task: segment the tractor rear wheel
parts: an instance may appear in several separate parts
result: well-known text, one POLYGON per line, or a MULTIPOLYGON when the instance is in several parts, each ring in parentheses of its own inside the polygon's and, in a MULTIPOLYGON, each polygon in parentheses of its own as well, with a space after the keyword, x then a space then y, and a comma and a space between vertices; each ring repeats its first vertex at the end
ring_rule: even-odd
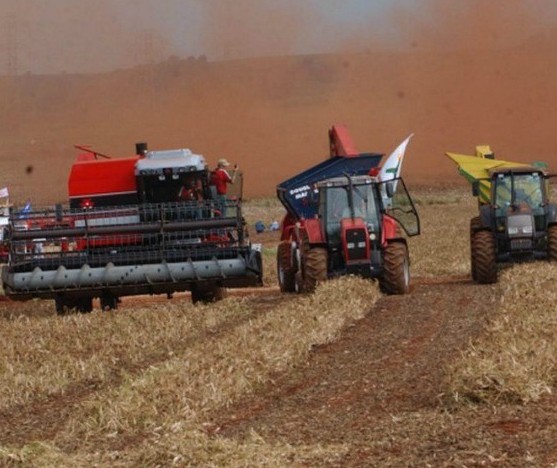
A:
POLYGON ((296 261, 293 255, 292 248, 292 243, 288 241, 283 241, 278 245, 277 254, 277 272, 278 280, 281 292, 296 292, 296 274, 297 268, 296 261))
POLYGON ((552 262, 557 262, 557 225, 552 225, 548 227, 547 240, 548 260, 552 262))
POLYGON ((472 239, 472 264, 474 271, 472 275, 475 281, 481 284, 489 284, 497 282, 497 263, 495 238, 491 231, 484 230, 475 232, 472 239))
POLYGON ((314 291, 318 283, 326 281, 328 277, 328 258, 327 249, 320 247, 312 247, 314 248, 309 248, 302 258, 302 271, 303 269, 302 278, 302 292, 310 293, 314 291))
POLYGON ((480 218, 478 216, 471 219, 470 222, 470 255, 471 275, 473 280, 476 281, 476 270, 474 262, 474 257, 472 253, 473 248, 472 247, 472 241, 475 233, 481 226, 480 218))
POLYGON ((387 245, 384 252, 384 271, 380 281, 380 290, 388 294, 405 294, 409 292, 410 286, 409 253, 406 244, 399 242, 392 242, 387 245))

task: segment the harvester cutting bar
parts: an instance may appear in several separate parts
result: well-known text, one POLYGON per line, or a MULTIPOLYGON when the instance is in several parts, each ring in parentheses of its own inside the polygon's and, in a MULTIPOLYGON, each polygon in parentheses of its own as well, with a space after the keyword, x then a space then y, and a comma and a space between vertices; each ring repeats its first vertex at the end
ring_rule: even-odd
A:
POLYGON ((245 257, 239 254, 235 257, 222 260, 215 258, 204 261, 194 261, 190 259, 186 261, 174 263, 142 264, 119 266, 109 263, 101 267, 92 267, 87 263, 78 268, 67 268, 61 264, 56 270, 46 271, 37 266, 30 272, 5 274, 5 285, 9 294, 13 296, 30 297, 45 297, 54 296, 57 291, 68 291, 87 288, 101 289, 110 288, 121 288, 145 285, 155 292, 158 285, 205 280, 219 280, 224 283, 253 285, 257 284, 255 271, 251 279, 245 275, 250 266, 250 259, 246 253, 245 257))
POLYGON ((210 202, 167 204, 109 209, 71 210, 56 209, 30 213, 23 218, 20 214, 12 214, 8 235, 10 243, 10 260, 2 276, 8 294, 46 293, 75 288, 96 288, 196 281, 211 278, 226 283, 257 284, 261 276, 253 250, 243 242, 244 226, 237 202, 229 201, 217 211, 210 202))

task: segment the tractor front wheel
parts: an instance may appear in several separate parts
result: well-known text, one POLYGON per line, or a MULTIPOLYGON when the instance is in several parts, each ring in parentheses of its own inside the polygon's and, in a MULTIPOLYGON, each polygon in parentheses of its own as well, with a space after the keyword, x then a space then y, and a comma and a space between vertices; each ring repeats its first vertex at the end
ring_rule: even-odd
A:
POLYGON ((471 275, 473 280, 475 281, 477 280, 475 270, 476 272, 474 261, 474 257, 472 253, 473 249, 472 245, 475 232, 481 227, 480 217, 478 216, 470 219, 470 255, 471 275))
POLYGON ((409 254, 406 244, 399 242, 392 242, 387 245, 384 252, 384 271, 380 281, 380 290, 388 294, 405 294, 409 292, 410 286, 409 254))
POLYGON ((472 239, 471 251, 473 273, 472 274, 474 280, 480 284, 491 284, 497 282, 497 266, 496 249, 495 236, 489 231, 485 230, 474 232, 472 239))
POLYGON ((302 278, 302 292, 310 293, 314 291, 318 283, 326 281, 328 277, 327 270, 328 272, 328 258, 327 249, 320 247, 314 247, 307 250, 302 257, 302 271, 303 269, 302 278))
POLYGON ((557 262, 557 225, 552 225, 548 227, 547 240, 548 260, 552 262, 557 262))
POLYGON ((292 243, 288 241, 283 241, 278 245, 277 254, 277 272, 278 280, 281 292, 288 292, 286 293, 296 292, 296 279, 297 265, 292 250, 292 243))

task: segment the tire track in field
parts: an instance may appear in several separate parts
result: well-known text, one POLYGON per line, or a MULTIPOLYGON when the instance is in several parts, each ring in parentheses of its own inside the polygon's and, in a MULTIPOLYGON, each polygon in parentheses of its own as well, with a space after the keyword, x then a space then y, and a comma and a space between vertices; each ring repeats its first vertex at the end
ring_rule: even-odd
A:
MULTIPOLYGON (((54 394, 45 398, 38 398, 27 403, 12 406, 0 411, 0 444, 11 445, 19 447, 35 440, 45 441, 53 439, 83 401, 90 398, 94 395, 121 385, 124 375, 140 375, 145 369, 163 362, 169 358, 166 350, 160 353, 153 353, 145 357, 141 362, 126 362, 125 355, 119 356, 119 364, 106 380, 83 380, 69 386, 61 393, 54 394)), ((259 294, 246 298, 250 312, 238 318, 221 323, 217 326, 204 330, 200 333, 173 344, 176 354, 183 352, 194 345, 206 340, 215 340, 227 335, 239 327, 260 315, 267 313, 280 306, 295 299, 295 295, 283 295, 273 290, 267 292, 262 290, 259 294)))
POLYGON ((396 413, 426 408, 435 408, 438 404, 438 397, 443 391, 444 366, 481 331, 485 324, 496 296, 495 287, 474 285, 467 277, 447 277, 443 279, 417 279, 410 294, 402 296, 383 296, 367 316, 346 330, 336 342, 316 348, 303 368, 292 374, 284 376, 256 397, 234 407, 226 418, 215 417, 208 431, 231 437, 245 437, 252 429, 270 443, 274 440, 291 444, 319 444, 352 442, 355 446, 370 444, 364 434, 369 433, 369 428, 379 428, 396 413))

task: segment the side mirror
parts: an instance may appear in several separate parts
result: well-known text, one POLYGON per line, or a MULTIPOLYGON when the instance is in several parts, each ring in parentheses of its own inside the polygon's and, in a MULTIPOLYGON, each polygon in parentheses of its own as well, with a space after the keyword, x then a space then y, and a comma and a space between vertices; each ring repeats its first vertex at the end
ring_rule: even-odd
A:
POLYGON ((395 188, 394 183, 392 182, 387 182, 385 185, 386 193, 388 198, 392 198, 394 196, 395 188))
POLYGON ((474 181, 472 184, 472 193, 474 197, 475 197, 479 196, 480 192, 480 190, 479 181, 474 181))

